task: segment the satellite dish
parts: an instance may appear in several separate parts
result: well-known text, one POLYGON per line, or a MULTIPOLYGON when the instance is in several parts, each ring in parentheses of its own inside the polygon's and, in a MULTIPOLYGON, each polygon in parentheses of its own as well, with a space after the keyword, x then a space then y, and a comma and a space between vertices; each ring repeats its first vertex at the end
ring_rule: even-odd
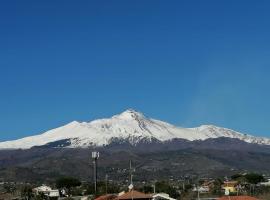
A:
POLYGON ((230 193, 229 189, 225 189, 225 194, 227 197, 230 193))

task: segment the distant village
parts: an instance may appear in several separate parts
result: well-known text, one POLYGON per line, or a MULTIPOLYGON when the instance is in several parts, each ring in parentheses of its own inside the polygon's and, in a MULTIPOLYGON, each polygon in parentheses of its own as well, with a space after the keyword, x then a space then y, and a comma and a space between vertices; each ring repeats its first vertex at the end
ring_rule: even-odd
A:
POLYGON ((121 182, 112 181, 108 175, 102 178, 98 176, 98 164, 99 152, 92 152, 94 179, 88 182, 79 180, 75 177, 56 177, 55 182, 45 183, 39 183, 5 182, 7 181, 0 182, 0 200, 270 200, 270 176, 249 172, 239 173, 229 177, 225 177, 214 178, 208 177, 193 179, 186 177, 180 180, 176 180, 169 176, 167 180, 141 181, 135 180, 136 176, 132 168, 132 163, 130 160, 129 176, 121 182))

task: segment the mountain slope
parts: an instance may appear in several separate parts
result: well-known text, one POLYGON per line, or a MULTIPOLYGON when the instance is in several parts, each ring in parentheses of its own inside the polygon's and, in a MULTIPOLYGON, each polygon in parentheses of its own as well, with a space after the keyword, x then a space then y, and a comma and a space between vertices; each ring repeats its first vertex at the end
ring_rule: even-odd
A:
POLYGON ((142 140, 150 142, 153 140, 162 142, 178 138, 191 141, 198 140, 205 140, 211 138, 221 138, 219 137, 235 138, 250 143, 270 145, 270 139, 256 137, 249 135, 240 133, 229 129, 217 127, 212 125, 205 125, 195 128, 183 128, 174 126, 165 122, 145 117, 142 113, 130 109, 120 114, 112 117, 113 118, 95 120, 90 122, 81 122, 74 121, 64 126, 51 130, 39 135, 28 137, 17 140, 4 142, 0 142, 0 149, 8 149, 19 148, 26 149, 35 146, 40 146, 59 141, 65 141, 65 147, 77 147, 100 146, 104 146, 109 144, 116 139, 122 140, 126 140, 134 146, 142 140))
MULTIPOLYGON (((180 180, 184 177, 189 177, 193 179, 195 177, 222 177, 249 171, 258 173, 269 174, 270 156, 270 149, 266 146, 246 143, 233 139, 220 138, 216 139, 209 139, 202 141, 190 141, 189 148, 172 149, 160 148, 156 151, 149 151, 149 147, 153 144, 146 145, 144 150, 139 146, 132 146, 133 149, 129 149, 124 145, 122 149, 117 146, 118 150, 107 147, 95 148, 100 152, 99 165, 99 177, 101 181, 107 173, 111 180, 122 182, 124 185, 129 176, 129 163, 131 159, 133 164, 136 169, 134 175, 137 181, 141 181, 168 180, 171 176, 176 180, 180 180), (224 147, 215 146, 215 143, 224 147), (257 147, 261 148, 260 151, 257 147), (247 146, 243 148, 243 145, 247 146)), ((92 181, 93 173, 91 156, 92 148, 34 148, 22 150, 0 150, 0 181, 33 182, 38 182, 55 181, 56 178, 66 176, 76 177, 86 181, 92 181)), ((170 143, 167 147, 171 147, 170 143)), ((162 143, 161 146, 166 145, 162 143)))

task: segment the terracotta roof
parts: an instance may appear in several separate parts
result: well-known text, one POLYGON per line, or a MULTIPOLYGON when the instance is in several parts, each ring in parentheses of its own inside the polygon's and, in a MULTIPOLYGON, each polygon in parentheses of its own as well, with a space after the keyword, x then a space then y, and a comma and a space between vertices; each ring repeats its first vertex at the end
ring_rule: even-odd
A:
POLYGON ((137 190, 133 190, 131 191, 130 191, 122 195, 115 199, 123 200, 128 199, 150 199, 153 197, 149 194, 147 194, 136 191, 137 190))
POLYGON ((225 196, 218 199, 219 200, 260 200, 256 198, 255 197, 245 196, 233 196, 227 197, 229 196, 225 196))
POLYGON ((229 186, 233 186, 237 185, 238 182, 236 181, 227 181, 226 183, 225 181, 223 185, 229 187, 227 186, 231 187, 229 186))
POLYGON ((103 195, 96 198, 95 200, 112 200, 116 198, 117 196, 113 194, 106 194, 108 195, 103 195))

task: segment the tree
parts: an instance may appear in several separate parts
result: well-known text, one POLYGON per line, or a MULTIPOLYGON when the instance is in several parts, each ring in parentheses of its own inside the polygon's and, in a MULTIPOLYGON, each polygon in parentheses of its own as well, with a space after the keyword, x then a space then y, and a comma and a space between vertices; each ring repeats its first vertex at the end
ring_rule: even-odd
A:
POLYGON ((69 196, 71 192, 71 188, 76 187, 81 185, 81 183, 78 179, 70 177, 63 177, 56 180, 56 187, 59 189, 67 189, 67 192, 69 196))
POLYGON ((162 181, 160 182, 156 182, 155 187, 156 187, 156 191, 157 193, 162 192, 164 192, 168 194, 172 197, 174 198, 178 198, 179 196, 179 194, 175 188, 171 186, 168 182, 162 181))
POLYGON ((212 194, 217 195, 221 195, 222 193, 222 188, 223 180, 219 179, 216 179, 213 184, 213 186, 212 191, 211 189, 212 194))
POLYGON ((32 189, 31 186, 27 185, 24 185, 21 190, 21 195, 22 199, 28 200, 32 199, 33 195, 32 189))
POLYGON ((230 177, 234 180, 238 180, 238 179, 243 177, 243 175, 241 174, 235 174, 230 177))
POLYGON ((47 198, 45 194, 43 193, 39 193, 39 194, 35 196, 35 200, 46 200, 47 198))
POLYGON ((250 173, 248 174, 247 174, 244 176, 246 179, 248 183, 252 184, 256 184, 260 182, 263 182, 264 181, 264 177, 262 175, 254 173, 250 173))
POLYGON ((145 193, 153 193, 154 191, 152 190, 154 190, 153 186, 149 185, 144 185, 141 189, 140 187, 140 191, 141 191, 145 193))
POLYGON ((14 184, 6 183, 4 183, 3 187, 6 193, 14 193, 16 190, 16 188, 14 184))
MULTIPOLYGON (((97 195, 105 194, 107 191, 108 194, 116 193, 119 193, 120 189, 118 185, 113 183, 107 183, 107 186, 106 186, 106 182, 102 181, 101 181, 97 183, 97 195), (107 190, 106 192, 106 188, 107 188, 107 190)), ((85 190, 86 188, 86 194, 93 194, 95 193, 94 188, 94 183, 89 183, 85 185, 84 186, 85 190)))

